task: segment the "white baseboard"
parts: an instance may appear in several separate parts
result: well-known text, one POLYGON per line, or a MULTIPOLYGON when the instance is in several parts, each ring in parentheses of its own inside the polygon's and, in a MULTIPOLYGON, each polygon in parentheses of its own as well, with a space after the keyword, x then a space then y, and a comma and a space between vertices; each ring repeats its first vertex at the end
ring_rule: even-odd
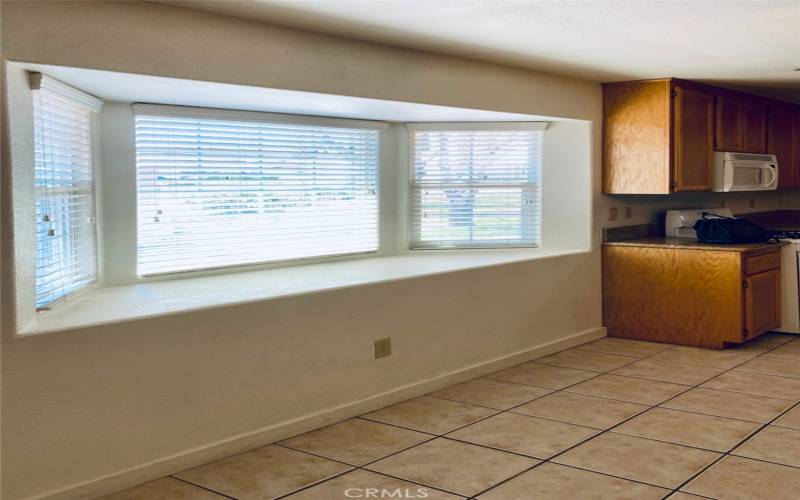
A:
POLYGON ((490 373, 606 336, 606 331, 604 327, 578 333, 565 338, 489 360, 381 393, 368 398, 348 403, 250 432, 212 443, 118 472, 27 499, 32 500, 60 500, 89 499, 172 474, 235 454, 272 443, 299 434, 359 415, 457 383, 490 373))

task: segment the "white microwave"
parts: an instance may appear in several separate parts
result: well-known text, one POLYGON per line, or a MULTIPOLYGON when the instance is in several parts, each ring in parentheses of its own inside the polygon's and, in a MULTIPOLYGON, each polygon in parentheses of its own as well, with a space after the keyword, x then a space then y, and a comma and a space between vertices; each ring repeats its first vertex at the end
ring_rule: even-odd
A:
POLYGON ((714 152, 714 167, 712 191, 721 192, 773 190, 777 189, 778 181, 778 165, 776 156, 772 155, 728 152, 714 152))

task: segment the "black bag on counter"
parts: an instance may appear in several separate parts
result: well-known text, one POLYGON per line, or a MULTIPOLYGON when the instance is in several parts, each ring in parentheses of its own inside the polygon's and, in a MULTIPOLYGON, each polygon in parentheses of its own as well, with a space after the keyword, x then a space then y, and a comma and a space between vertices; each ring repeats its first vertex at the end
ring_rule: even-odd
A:
POLYGON ((703 243, 722 244, 763 243, 775 239, 770 231, 745 219, 726 217, 711 213, 704 213, 702 219, 698 220, 694 226, 699 241, 703 243))

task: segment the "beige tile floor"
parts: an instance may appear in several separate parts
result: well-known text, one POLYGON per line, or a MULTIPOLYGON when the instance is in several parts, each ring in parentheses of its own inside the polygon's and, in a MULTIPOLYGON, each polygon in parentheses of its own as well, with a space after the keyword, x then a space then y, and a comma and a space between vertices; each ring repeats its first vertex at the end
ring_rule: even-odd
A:
POLYGON ((800 498, 800 337, 771 333, 747 345, 721 352, 610 338, 598 340, 266 446, 107 496, 105 500, 307 499, 396 498, 523 500, 571 499, 650 499, 795 500, 800 498))

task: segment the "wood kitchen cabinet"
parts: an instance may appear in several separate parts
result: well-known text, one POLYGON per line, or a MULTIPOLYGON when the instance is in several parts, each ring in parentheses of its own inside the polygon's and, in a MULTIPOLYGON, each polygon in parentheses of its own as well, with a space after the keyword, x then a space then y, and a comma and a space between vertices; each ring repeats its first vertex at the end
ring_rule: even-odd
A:
POLYGON ((715 99, 715 150, 720 151, 755 153, 766 153, 767 110, 766 105, 761 98, 735 95, 717 95, 715 99))
POLYGON ((604 84, 603 171, 603 192, 619 194, 667 194, 678 191, 710 190, 711 186, 713 151, 714 105, 713 95, 692 83, 671 79, 604 84))
POLYGON ((603 246, 603 304, 605 325, 609 336, 719 349, 730 343, 742 343, 780 326, 781 288, 780 275, 780 245, 708 245, 672 238, 652 238, 608 243, 603 246))
POLYGON ((727 151, 740 152, 742 147, 743 140, 744 110, 744 104, 742 100, 731 97, 718 95, 715 99, 715 133, 714 146, 716 150, 727 151))
POLYGON ((674 102, 674 123, 672 129, 674 140, 674 148, 673 163, 674 174, 671 187, 675 191, 686 191, 707 190, 711 188, 712 178, 713 145, 712 141, 713 127, 713 97, 707 93, 685 88, 680 86, 675 86, 673 90, 674 102))
POLYGON ((769 109, 768 119, 767 152, 777 157, 779 170, 779 188, 785 188, 800 187, 800 110, 796 107, 783 104, 772 104, 769 109))
POLYGON ((779 268, 744 277, 744 332, 746 337, 752 337, 771 330, 780 326, 781 276, 779 268))
POLYGON ((770 153, 778 155, 780 187, 800 187, 800 106, 731 90, 679 79, 663 79, 608 83, 603 85, 603 192, 609 194, 667 194, 684 191, 710 191, 712 186, 714 150, 758 154, 770 153))

